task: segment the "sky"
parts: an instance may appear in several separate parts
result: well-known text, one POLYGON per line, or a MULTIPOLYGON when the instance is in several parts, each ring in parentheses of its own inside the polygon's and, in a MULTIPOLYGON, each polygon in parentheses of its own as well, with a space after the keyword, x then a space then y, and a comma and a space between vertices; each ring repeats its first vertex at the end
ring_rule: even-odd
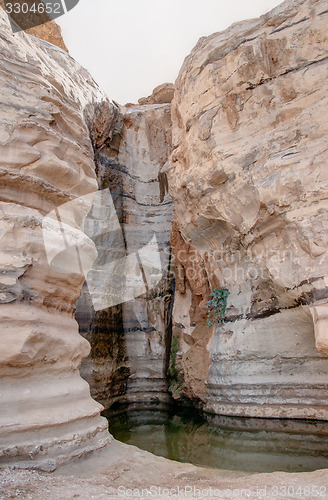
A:
POLYGON ((156 86, 166 82, 174 82, 185 58, 196 44, 199 38, 226 29, 234 22, 260 16, 280 4, 282 0, 97 0, 80 0, 76 7, 55 21, 61 26, 65 42, 71 55, 83 66, 88 69, 95 80, 110 99, 123 104, 130 102, 136 103, 140 97, 148 96, 156 86))

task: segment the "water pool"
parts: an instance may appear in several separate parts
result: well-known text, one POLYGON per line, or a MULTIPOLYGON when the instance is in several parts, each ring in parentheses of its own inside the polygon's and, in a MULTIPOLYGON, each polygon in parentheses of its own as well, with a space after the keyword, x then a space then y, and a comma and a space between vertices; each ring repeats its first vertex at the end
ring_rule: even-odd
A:
POLYGON ((318 421, 242 418, 237 418, 218 416, 203 416, 192 409, 175 409, 169 411, 141 409, 124 409, 124 411, 110 411, 105 414, 109 422, 109 430, 116 439, 172 460, 210 467, 249 472, 271 472, 276 471, 299 472, 311 471, 328 467, 328 422, 318 421))

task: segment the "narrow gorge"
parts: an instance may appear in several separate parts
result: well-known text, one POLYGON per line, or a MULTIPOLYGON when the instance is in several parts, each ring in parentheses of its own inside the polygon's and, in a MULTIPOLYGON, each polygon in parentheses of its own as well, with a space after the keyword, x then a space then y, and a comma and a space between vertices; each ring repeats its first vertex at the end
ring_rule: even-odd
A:
MULTIPOLYGON (((95 158, 99 189, 110 189, 123 234, 121 243, 111 240, 114 231, 109 231, 105 221, 100 253, 103 257, 107 251, 122 251, 133 257, 148 244, 155 234, 163 273, 155 287, 150 287, 141 297, 128 301, 122 296, 123 303, 100 311, 94 311, 87 284, 77 304, 77 319, 80 325, 80 333, 88 339, 92 347, 90 355, 82 364, 81 373, 90 384, 93 397, 107 408, 114 403, 166 403, 168 399, 166 376, 169 352, 167 348, 170 344, 169 333, 169 315, 172 305, 170 262, 170 237, 173 214, 173 203, 167 191, 165 170, 171 149, 171 126, 170 103, 121 108, 117 121, 117 134, 97 152, 95 158)), ((104 290, 112 286, 112 276, 108 274, 108 282, 98 277, 95 284, 104 290)), ((107 261, 116 260, 112 254, 107 261)))
POLYGON ((260 419, 295 419, 317 423, 324 431, 328 416, 328 237, 327 98, 328 0, 288 0, 260 18, 234 24, 225 31, 201 38, 185 60, 175 84, 163 84, 137 103, 122 105, 108 99, 89 74, 66 51, 61 39, 59 47, 23 32, 13 34, 5 12, 0 8, 1 33, 0 232, 0 316, 1 320, 0 379, 0 466, 53 471, 62 464, 113 445, 103 412, 126 407, 153 411, 177 406, 203 413, 216 422, 223 417, 247 417, 260 419), (209 304, 214 291, 227 290, 227 305, 222 324, 214 321, 209 304))

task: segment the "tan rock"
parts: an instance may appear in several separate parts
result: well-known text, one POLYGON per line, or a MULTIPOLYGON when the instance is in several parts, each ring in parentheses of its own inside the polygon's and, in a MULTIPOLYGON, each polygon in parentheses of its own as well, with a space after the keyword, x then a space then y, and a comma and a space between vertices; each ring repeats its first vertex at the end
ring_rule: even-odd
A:
POLYGON ((325 355, 328 355, 328 302, 324 301, 323 303, 318 303, 313 306, 310 309, 313 317, 315 338, 316 342, 316 347, 318 351, 325 355))
POLYGON ((59 47, 60 48, 68 53, 68 50, 62 36, 61 27, 53 21, 48 22, 43 24, 39 26, 26 30, 26 34, 32 35, 40 39, 48 42, 59 47))
MULTIPOLYGON (((325 387, 328 370, 327 360, 315 349, 315 331, 318 349, 325 353, 325 306, 321 305, 328 295, 326 280, 328 267, 327 204, 328 169, 326 155, 327 109, 327 0, 294 2, 288 0, 261 18, 235 24, 225 31, 201 39, 185 61, 175 85, 175 95, 172 105, 173 129, 173 151, 168 172, 170 191, 175 203, 175 227, 172 238, 176 266, 179 272, 173 319, 182 331, 192 337, 196 322, 205 317, 209 291, 216 287, 227 287, 230 292, 225 328, 217 326, 207 349, 211 361, 207 381, 207 394, 202 398, 208 410, 220 413, 255 416, 328 418, 328 403, 325 387), (314 323, 309 309, 316 318, 314 323)), ((188 367, 187 379, 192 380, 192 367, 188 367)), ((203 338, 208 339, 208 329, 203 326, 203 338)), ((188 345, 182 356, 188 356, 188 345)))
POLYGON ((99 117, 98 109, 107 109, 108 121, 116 112, 87 73, 63 51, 22 32, 13 34, 4 12, 0 9, 1 33, 1 103, 0 176, 1 182, 0 210, 0 315, 2 328, 0 352, 0 391, 1 405, 0 428, 0 463, 49 469, 54 469, 58 463, 73 457, 79 457, 110 442, 106 420, 98 416, 103 407, 91 399, 88 384, 79 376, 79 366, 83 357, 88 355, 91 346, 78 334, 78 326, 74 318, 75 304, 85 277, 82 268, 72 265, 64 270, 53 259, 62 249, 63 238, 60 224, 70 228, 65 232, 67 251, 81 239, 81 255, 92 256, 92 243, 81 231, 88 204, 79 202, 75 204, 75 209, 65 212, 66 203, 94 193, 97 189, 92 141, 93 131, 97 130, 97 141, 113 124, 103 121, 92 127, 93 120, 99 117), (61 215, 61 223, 52 224, 50 218, 44 218, 52 211, 61 215), (46 252, 46 238, 49 244, 46 252))
MULTIPOLYGON (((123 278, 118 285, 122 304, 118 304, 100 311, 95 311, 90 298, 93 291, 93 285, 85 288, 77 304, 77 312, 81 334, 89 340, 92 346, 92 351, 81 367, 82 376, 89 382, 92 395, 107 408, 115 402, 151 403, 157 405, 168 400, 166 374, 169 312, 171 301, 171 287, 169 273, 169 246, 171 223, 173 216, 173 203, 166 189, 164 168, 171 150, 171 123, 170 104, 136 106, 122 111, 124 119, 121 128, 117 127, 118 135, 106 144, 96 156, 99 188, 109 187, 115 200, 116 213, 122 225, 116 220, 115 228, 110 229, 109 216, 95 224, 95 236, 100 223, 105 227, 98 250, 100 265, 121 258, 129 259, 139 271, 135 272, 128 264, 124 269, 123 278), (142 252, 155 235, 160 267, 155 287, 147 277, 147 268, 142 252), (126 281, 131 280, 134 275, 140 282, 137 292, 132 286, 130 291, 122 285, 126 281), (145 276, 140 275, 140 263, 145 276)), ((113 287, 113 273, 107 273, 102 269, 94 271, 94 288, 107 291, 113 287)))
POLYGON ((173 84, 169 83, 164 83, 155 88, 150 96, 142 98, 138 100, 139 105, 158 104, 164 104, 172 102, 174 96, 174 92, 175 88, 173 84))

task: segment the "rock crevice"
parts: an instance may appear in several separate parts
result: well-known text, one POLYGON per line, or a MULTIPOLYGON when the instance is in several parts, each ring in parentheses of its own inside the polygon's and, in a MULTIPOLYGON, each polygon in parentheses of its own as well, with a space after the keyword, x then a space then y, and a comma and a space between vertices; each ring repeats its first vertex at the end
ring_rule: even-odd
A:
MULTIPOLYGON (((165 174, 161 172, 168 159, 171 149, 171 129, 170 104, 150 104, 121 109, 122 121, 118 132, 97 151, 96 162, 99 189, 110 189, 119 223, 116 229, 122 232, 121 237, 113 239, 109 225, 104 231, 102 245, 99 251, 104 256, 109 252, 122 254, 122 258, 135 259, 140 271, 140 279, 146 286, 134 294, 133 300, 126 301, 123 295, 123 303, 100 312, 94 310, 86 285, 77 305, 77 314, 81 334, 86 337, 93 347, 90 356, 82 363, 81 372, 90 385, 92 395, 107 408, 115 404, 146 404, 151 405, 166 404, 168 400, 166 373, 167 366, 168 318, 171 296, 171 279, 169 266, 171 221, 173 216, 173 203, 161 179, 165 174), (148 283, 142 255, 142 251, 155 235, 161 267, 158 283, 154 286, 148 283)), ((112 286, 103 273, 97 280, 98 286, 104 288, 112 286)), ((121 277, 121 288, 134 275, 130 273, 121 277)))

